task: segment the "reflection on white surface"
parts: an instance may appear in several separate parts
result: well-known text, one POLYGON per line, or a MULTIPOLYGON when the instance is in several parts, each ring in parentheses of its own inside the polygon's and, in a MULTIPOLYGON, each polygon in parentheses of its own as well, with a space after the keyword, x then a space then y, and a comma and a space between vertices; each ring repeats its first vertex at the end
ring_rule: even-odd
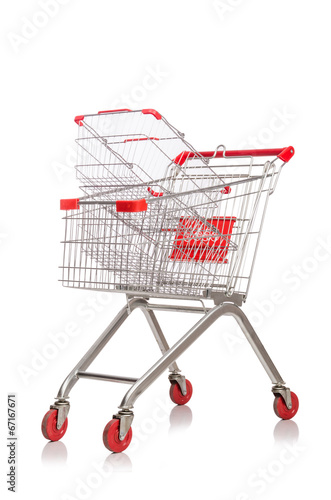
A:
POLYGON ((170 428, 169 433, 181 432, 191 426, 193 416, 192 412, 189 406, 185 405, 179 406, 179 405, 174 407, 171 411, 169 418, 170 428))
POLYGON ((276 444, 294 444, 298 441, 299 437, 299 430, 298 426, 295 421, 289 420, 282 420, 277 423, 274 429, 274 438, 276 444))
POLYGON ((113 472, 132 472, 132 463, 129 457, 129 456, 122 452, 122 453, 110 453, 104 462, 104 468, 110 467, 113 472))
POLYGON ((55 442, 49 442, 44 446, 41 457, 41 460, 44 465, 65 465, 67 461, 67 455, 68 457, 67 449, 64 442, 59 441, 55 442))

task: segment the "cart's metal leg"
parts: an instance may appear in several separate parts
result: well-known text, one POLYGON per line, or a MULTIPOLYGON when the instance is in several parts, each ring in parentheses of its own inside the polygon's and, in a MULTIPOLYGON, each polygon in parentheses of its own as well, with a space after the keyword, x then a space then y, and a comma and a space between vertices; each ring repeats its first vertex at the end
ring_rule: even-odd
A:
POLYGON ((271 380, 273 384, 283 384, 285 383, 279 373, 260 340, 248 319, 241 309, 239 307, 235 306, 237 310, 233 312, 225 313, 234 317, 261 363, 271 380))
POLYGON ((78 363, 66 378, 60 388, 58 393, 57 398, 62 399, 68 398, 71 390, 78 380, 77 372, 86 370, 116 332, 129 316, 130 312, 139 307, 144 307, 147 303, 146 299, 137 298, 131 300, 129 303, 129 308, 125 305, 101 335, 78 363))
MULTIPOLYGON (((142 310, 149 324, 162 353, 164 354, 170 349, 167 341, 164 335, 157 319, 154 312, 145 307, 142 307, 142 310)), ((169 367, 170 374, 169 375, 169 380, 177 382, 184 397, 187 393, 186 382, 185 376, 179 372, 181 371, 175 361, 169 367)))
POLYGON ((147 304, 147 300, 140 298, 134 298, 123 308, 87 352, 68 375, 62 384, 58 392, 55 403, 50 407, 58 410, 57 427, 61 428, 68 414, 70 407, 68 400, 70 391, 79 379, 79 372, 84 372, 97 356, 124 322, 133 310, 139 307, 145 308, 147 304))
POLYGON ((253 349, 269 376, 273 384, 272 391, 275 395, 281 395, 288 409, 292 408, 291 392, 289 388, 285 386, 285 383, 268 354, 248 319, 241 309, 239 308, 240 314, 232 314, 235 318, 253 349))
MULTIPOLYGON (((149 310, 145 307, 141 307, 142 310, 152 331, 162 353, 163 355, 169 350, 169 346, 167 342, 157 319, 153 311, 149 310)), ((169 370, 173 372, 180 372, 180 371, 175 361, 169 366, 169 370)))
POLYGON ((199 321, 171 348, 136 382, 131 387, 124 397, 119 407, 123 411, 131 410, 137 398, 152 384, 154 380, 164 372, 167 368, 173 362, 201 336, 217 319, 223 315, 230 315, 234 317, 239 324, 270 378, 273 384, 282 387, 284 382, 259 339, 247 318, 241 309, 233 303, 224 303, 214 307, 199 321))

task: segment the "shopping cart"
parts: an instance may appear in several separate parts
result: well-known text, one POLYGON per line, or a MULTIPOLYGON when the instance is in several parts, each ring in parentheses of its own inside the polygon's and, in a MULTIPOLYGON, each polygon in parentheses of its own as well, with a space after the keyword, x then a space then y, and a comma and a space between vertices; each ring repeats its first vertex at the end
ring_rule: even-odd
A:
POLYGON ((285 384, 250 323, 240 307, 247 297, 269 196, 274 192, 282 168, 294 155, 294 148, 231 151, 220 145, 213 151, 198 152, 185 140, 184 136, 156 111, 151 109, 136 111, 124 109, 76 117, 75 122, 79 125, 77 173, 83 197, 61 201, 61 209, 66 210, 64 248, 61 280, 64 286, 121 293, 126 294, 127 303, 64 381, 53 404, 42 421, 42 435, 53 441, 60 439, 68 429, 69 393, 78 380, 83 378, 125 383, 131 386, 119 406, 119 410, 106 426, 103 435, 104 444, 110 451, 121 452, 129 446, 132 436, 133 406, 136 399, 169 367, 170 395, 173 402, 180 405, 187 403, 192 395, 192 385, 179 370, 176 359, 221 316, 229 315, 235 318, 271 380, 275 414, 282 419, 291 419, 298 410, 298 398, 285 384), (140 379, 88 372, 88 367, 132 312, 138 308, 142 310, 163 355, 140 379), (155 315, 155 311, 200 313, 203 317, 170 349, 155 315), (193 305, 180 305, 182 299, 199 301, 193 305), (151 303, 150 298, 164 299, 164 303, 151 303))

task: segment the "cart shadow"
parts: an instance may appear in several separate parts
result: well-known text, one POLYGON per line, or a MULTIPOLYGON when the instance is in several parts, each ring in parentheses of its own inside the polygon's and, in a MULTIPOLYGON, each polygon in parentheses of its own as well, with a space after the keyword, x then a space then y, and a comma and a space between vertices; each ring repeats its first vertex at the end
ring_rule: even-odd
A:
POLYGON ((132 472, 132 464, 131 460, 128 455, 127 455, 123 452, 121 453, 112 453, 108 455, 104 462, 104 469, 109 469, 114 473, 120 472, 121 473, 125 473, 132 472))
MULTIPOLYGON (((299 428, 295 421, 289 420, 281 420, 275 426, 273 434, 275 442, 275 446, 282 446, 285 444, 293 445, 299 441, 299 428)), ((62 466, 66 464, 68 456, 67 448, 64 442, 58 441, 56 442, 48 442, 44 447, 42 452, 41 459, 43 465, 62 466)), ((169 435, 173 435, 189 428, 193 419, 193 415, 189 406, 185 405, 181 406, 175 406, 172 410, 169 417, 169 435)), ((124 453, 110 453, 103 464, 110 467, 113 472, 132 472, 132 462, 128 455, 124 453)))
POLYGON ((289 420, 281 420, 275 426, 273 434, 276 446, 282 445, 286 444, 293 445, 298 442, 299 438, 299 428, 295 421, 289 420))
POLYGON ((170 435, 179 433, 189 428, 192 422, 193 416, 192 411, 189 406, 185 405, 180 406, 176 405, 171 411, 169 418, 169 425, 170 423, 169 433, 170 435))
MULTIPOLYGON (((66 446, 63 442, 59 441, 55 442, 50 441, 44 446, 41 457, 42 464, 48 466, 62 466, 66 465, 68 454, 66 446)), ((121 472, 132 472, 132 463, 128 455, 124 453, 112 453, 104 460, 104 469, 107 470, 111 469, 112 473, 121 472)))
POLYGON ((53 442, 50 441, 44 446, 41 457, 41 461, 43 465, 65 465, 67 461, 68 454, 66 446, 63 442, 59 441, 53 442))

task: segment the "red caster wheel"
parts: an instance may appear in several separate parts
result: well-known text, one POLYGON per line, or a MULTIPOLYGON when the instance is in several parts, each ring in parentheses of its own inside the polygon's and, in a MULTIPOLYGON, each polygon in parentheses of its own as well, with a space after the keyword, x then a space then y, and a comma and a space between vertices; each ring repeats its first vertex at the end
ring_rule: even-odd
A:
POLYGON ((283 399, 280 395, 277 395, 274 400, 274 410, 276 415, 280 418, 284 420, 288 420, 293 418, 296 414, 299 408, 299 401, 297 395, 293 392, 291 392, 292 405, 292 409, 288 409, 283 399))
POLYGON ((68 425, 68 419, 65 420, 61 428, 57 430, 57 410, 53 409, 48 411, 45 415, 43 419, 41 428, 43 436, 47 439, 51 441, 58 441, 63 437, 66 432, 68 425))
POLYGON ((186 384, 187 394, 184 396, 181 391, 179 384, 175 381, 171 381, 170 393, 170 397, 173 402, 178 405, 183 405, 187 403, 188 403, 191 398, 193 393, 193 389, 192 385, 190 381, 186 379, 186 384))
POLYGON ((103 433, 103 441, 106 448, 112 452, 119 453, 125 450, 129 445, 132 439, 132 428, 130 428, 122 442, 119 438, 119 429, 120 419, 112 419, 106 426, 103 433))

